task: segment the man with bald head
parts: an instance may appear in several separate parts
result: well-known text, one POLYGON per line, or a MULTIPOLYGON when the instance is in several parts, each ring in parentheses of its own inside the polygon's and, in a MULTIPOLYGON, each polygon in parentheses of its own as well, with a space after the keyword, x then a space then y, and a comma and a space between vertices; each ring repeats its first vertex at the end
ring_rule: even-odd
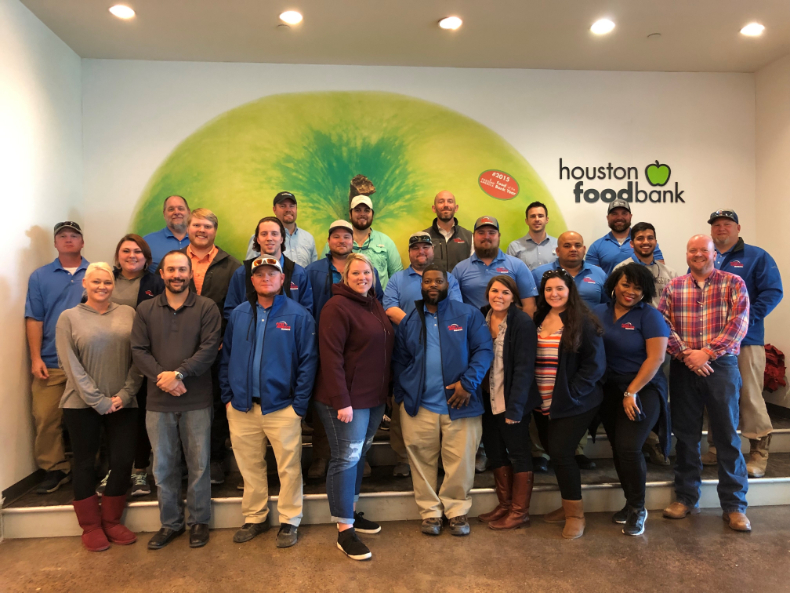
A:
POLYGON ((558 237, 556 250, 557 260, 553 262, 540 266, 532 271, 536 286, 540 285, 544 273, 562 268, 572 276, 581 297, 590 308, 596 305, 607 302, 607 297, 603 290, 607 275, 601 268, 585 261, 586 249, 583 238, 579 233, 572 231, 566 231, 558 237))
POLYGON ((470 257, 473 252, 473 236, 471 231, 460 226, 455 216, 459 207, 456 202, 454 195, 448 191, 442 190, 435 196, 432 209, 436 216, 431 227, 424 230, 430 234, 434 249, 434 262, 450 273, 460 261, 470 257))
POLYGON ((675 473, 676 501, 663 511, 666 518, 679 519, 699 511, 701 476, 700 440, 704 408, 708 411, 709 423, 717 453, 719 483, 718 492, 724 520, 736 531, 751 531, 751 525, 745 513, 747 507, 748 475, 737 430, 739 417, 739 392, 742 382, 737 359, 741 343, 749 328, 749 299, 745 282, 738 276, 715 269, 717 253, 709 235, 696 235, 688 241, 686 257, 690 272, 674 279, 666 286, 658 308, 671 326, 667 351, 672 356, 670 376, 672 430, 677 439, 675 473))

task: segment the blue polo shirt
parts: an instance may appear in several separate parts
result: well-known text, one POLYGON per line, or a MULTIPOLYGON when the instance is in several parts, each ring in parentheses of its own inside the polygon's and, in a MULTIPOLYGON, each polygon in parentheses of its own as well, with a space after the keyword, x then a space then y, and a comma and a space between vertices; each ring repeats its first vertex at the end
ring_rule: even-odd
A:
POLYGON ((608 369, 614 373, 623 374, 637 374, 647 357, 646 340, 659 337, 669 337, 669 327, 663 315, 651 305, 643 302, 639 303, 623 316, 614 321, 614 302, 597 305, 593 310, 600 320, 604 330, 603 338, 608 369))
POLYGON ((47 368, 59 368, 55 342, 56 326, 59 317, 62 312, 78 305, 82 299, 83 291, 82 280, 89 263, 84 257, 73 275, 61 265, 60 261, 57 257, 53 262, 37 269, 30 275, 25 307, 25 317, 43 322, 43 336, 41 350, 41 356, 47 368))
MULTIPOLYGON (((608 275, 599 267, 584 261, 581 270, 574 278, 574 282, 581 297, 591 309, 595 306, 608 301, 608 298, 604 290, 604 285, 608 275)), ((541 266, 532 272, 536 285, 540 286, 543 274, 547 271, 560 269, 559 261, 541 266)))
MULTIPOLYGON (((608 275, 617 264, 629 258, 634 253, 633 249, 630 245, 631 232, 629 228, 629 235, 621 245, 611 232, 595 241, 586 252, 586 261, 599 267, 608 275)), ((653 254, 655 259, 664 261, 663 255, 658 244, 657 244, 653 254)))
POLYGON ((271 311, 271 307, 265 309, 258 303, 256 303, 257 329, 255 334, 256 342, 254 346, 253 359, 252 386, 252 397, 261 398, 261 387, 260 383, 261 375, 261 369, 264 339, 265 337, 267 317, 271 311))
POLYGON ((508 275, 515 280, 522 298, 537 297, 537 290, 532 273, 524 262, 515 257, 506 254, 501 250, 489 266, 479 259, 475 252, 470 258, 460 261, 453 270, 452 274, 458 281, 464 302, 470 304, 479 309, 487 304, 485 296, 486 288, 491 278, 501 275, 508 275))
POLYGON ((531 271, 540 266, 556 261, 557 257, 555 251, 557 247, 557 238, 546 235, 546 238, 540 243, 536 243, 529 234, 510 243, 507 250, 507 254, 516 257, 524 262, 531 271))
MULTIPOLYGON (((422 276, 410 266, 405 270, 398 272, 391 277, 384 292, 383 305, 385 311, 390 308, 397 307, 404 311, 407 315, 415 309, 415 301, 422 300, 421 286, 422 276)), ((448 274, 448 299, 463 302, 458 282, 452 274, 448 274)))
POLYGON ((429 313, 426 307, 425 312, 426 338, 425 381, 420 405, 430 411, 439 414, 449 414, 445 388, 442 372, 443 368, 441 354, 441 349, 438 325, 438 314, 429 313))
POLYGON ((162 259, 168 252, 181 249, 189 245, 190 242, 187 234, 182 240, 178 240, 168 228, 164 227, 163 229, 148 234, 143 237, 150 247, 152 256, 152 263, 149 270, 155 273, 162 259))

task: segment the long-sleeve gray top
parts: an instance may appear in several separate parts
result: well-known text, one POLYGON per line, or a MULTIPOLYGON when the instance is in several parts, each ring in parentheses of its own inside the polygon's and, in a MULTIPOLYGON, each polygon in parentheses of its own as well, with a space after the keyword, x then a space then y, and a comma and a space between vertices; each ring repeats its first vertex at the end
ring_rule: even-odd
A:
POLYGON ((148 379, 146 409, 155 412, 181 412, 203 409, 212 405, 212 390, 211 367, 218 355, 222 317, 216 304, 210 299, 197 295, 191 291, 180 309, 175 310, 170 307, 165 293, 139 304, 132 332, 132 354, 136 365, 148 379), (157 376, 164 371, 180 371, 184 376, 184 385, 187 391, 180 396, 173 396, 157 387, 157 376))
POLYGON ((91 408, 104 415, 112 406, 111 398, 117 396, 121 398, 124 408, 137 407, 136 395, 142 383, 143 376, 133 364, 131 350, 131 333, 135 317, 135 310, 128 306, 111 303, 103 315, 85 303, 62 312, 56 326, 56 344, 59 360, 67 379, 65 389, 60 402, 60 408, 91 408))

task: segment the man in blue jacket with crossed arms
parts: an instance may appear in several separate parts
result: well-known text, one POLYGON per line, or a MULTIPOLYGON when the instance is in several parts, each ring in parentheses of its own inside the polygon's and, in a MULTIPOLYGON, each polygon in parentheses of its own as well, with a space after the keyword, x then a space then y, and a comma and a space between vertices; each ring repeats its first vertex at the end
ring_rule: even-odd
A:
POLYGON ((280 527, 276 545, 282 549, 297 544, 297 529, 301 521, 303 503, 301 459, 302 448, 301 421, 307 411, 316 373, 318 357, 314 321, 310 312, 295 301, 280 293, 285 277, 279 259, 264 256, 251 262, 251 277, 255 292, 231 313, 224 338, 220 368, 220 383, 223 402, 226 406, 233 451, 244 481, 242 508, 245 522, 233 537, 235 543, 247 542, 269 528, 267 466, 265 458, 267 441, 271 444, 276 460, 281 486, 278 501, 280 527))
POLYGON ((472 502, 469 495, 475 475, 475 455, 481 439, 483 406, 481 384, 493 360, 493 343, 482 313, 471 305, 448 299, 448 273, 433 263, 423 270, 421 288, 422 300, 415 302, 416 308, 400 322, 392 365, 395 379, 394 399, 401 404, 401 422, 404 440, 411 466, 415 497, 422 519, 421 532, 430 535, 440 535, 443 514, 449 519, 451 535, 468 536, 470 528, 467 518, 472 502), (437 495, 438 459, 441 454, 446 477, 437 495))

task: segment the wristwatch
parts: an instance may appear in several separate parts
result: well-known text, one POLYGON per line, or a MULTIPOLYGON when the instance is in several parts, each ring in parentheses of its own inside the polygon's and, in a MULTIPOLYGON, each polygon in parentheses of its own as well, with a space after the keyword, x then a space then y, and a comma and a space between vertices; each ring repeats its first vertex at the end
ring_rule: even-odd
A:
POLYGON ((179 381, 183 381, 184 377, 184 376, 181 372, 177 371, 175 371, 175 378, 179 381))
POLYGON ((629 397, 636 397, 637 393, 633 393, 626 391, 622 394, 624 398, 629 397))

